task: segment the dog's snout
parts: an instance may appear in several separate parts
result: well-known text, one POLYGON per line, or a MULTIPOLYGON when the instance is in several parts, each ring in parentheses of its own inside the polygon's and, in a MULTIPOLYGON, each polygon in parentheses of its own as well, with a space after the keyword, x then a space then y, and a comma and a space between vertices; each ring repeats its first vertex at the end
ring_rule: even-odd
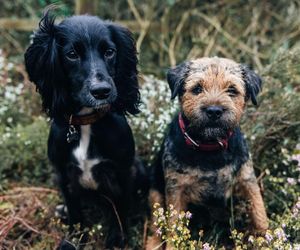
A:
POLYGON ((222 115, 224 111, 224 109, 220 106, 210 106, 206 108, 205 107, 205 111, 207 115, 210 119, 215 120, 219 119, 222 115))
POLYGON ((93 96, 97 99, 106 99, 110 94, 111 90, 111 86, 109 84, 105 83, 100 83, 102 84, 96 84, 91 86, 91 90, 90 91, 93 96))

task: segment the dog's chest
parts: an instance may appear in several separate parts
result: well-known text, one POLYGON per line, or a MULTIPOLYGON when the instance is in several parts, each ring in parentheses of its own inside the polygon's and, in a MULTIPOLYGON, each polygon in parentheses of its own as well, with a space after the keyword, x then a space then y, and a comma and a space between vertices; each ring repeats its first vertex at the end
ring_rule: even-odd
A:
POLYGON ((199 167, 195 166, 192 167, 182 162, 177 161, 176 157, 168 152, 164 152, 163 157, 164 174, 166 182, 166 191, 170 194, 176 194, 182 197, 189 203, 207 205, 215 206, 224 205, 231 194, 231 191, 234 180, 233 168, 231 165, 227 165, 219 169, 211 170, 202 170, 200 161, 199 163, 199 167))
POLYGON ((98 188, 98 184, 93 177, 92 168, 101 161, 100 160, 99 158, 95 158, 91 159, 89 158, 88 153, 90 143, 91 135, 91 129, 90 125, 84 125, 82 126, 81 127, 81 135, 79 145, 73 150, 73 154, 78 164, 78 166, 82 172, 79 178, 79 182, 81 186, 87 189, 96 189, 98 188))

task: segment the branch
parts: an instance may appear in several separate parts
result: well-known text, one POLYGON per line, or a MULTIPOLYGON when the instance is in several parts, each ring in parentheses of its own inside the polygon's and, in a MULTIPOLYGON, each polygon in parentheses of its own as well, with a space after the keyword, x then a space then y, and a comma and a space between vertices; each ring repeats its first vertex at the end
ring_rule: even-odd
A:
POLYGON ((127 0, 128 6, 129 4, 130 9, 132 12, 136 20, 137 20, 141 27, 144 25, 144 22, 136 7, 135 6, 134 2, 132 1, 134 0, 127 0))
POLYGON ((241 49, 251 54, 253 54, 258 56, 261 58, 266 59, 267 57, 267 56, 259 52, 255 53, 255 51, 247 45, 238 39, 232 36, 226 31, 221 27, 220 23, 204 14, 196 10, 192 11, 192 14, 200 17, 210 24, 211 25, 227 39, 233 43, 231 44, 237 44, 240 48, 241 49))
POLYGON ((175 48, 178 37, 180 34, 184 25, 190 14, 190 11, 186 11, 181 17, 181 19, 175 30, 175 32, 171 40, 168 51, 169 55, 169 58, 171 66, 175 66, 176 64, 175 48))

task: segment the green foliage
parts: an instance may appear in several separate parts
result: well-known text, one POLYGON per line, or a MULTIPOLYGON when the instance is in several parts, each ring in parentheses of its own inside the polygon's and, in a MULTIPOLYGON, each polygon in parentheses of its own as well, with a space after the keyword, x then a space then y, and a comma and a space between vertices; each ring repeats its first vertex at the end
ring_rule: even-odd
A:
POLYGON ((0 47, 0 122, 1 126, 5 126, 12 127, 17 124, 21 124, 25 125, 30 123, 33 121, 33 117, 39 114, 41 104, 38 96, 34 94, 34 89, 24 76, 22 66, 14 64, 10 61, 8 61, 6 55, 0 47))
POLYGON ((47 151, 46 149, 49 125, 44 118, 40 117, 35 119, 32 124, 24 126, 18 125, 12 128, 8 127, 0 127, 0 175, 2 184, 10 180, 25 182, 31 184, 51 184, 50 174, 53 170, 49 166, 47 158, 47 151))
MULTIPOLYGON (((275 222, 272 224, 271 229, 267 230, 266 234, 262 236, 247 235, 242 232, 238 232, 235 228, 231 232, 231 238, 233 242, 234 249, 238 250, 247 249, 262 249, 267 250, 276 249, 280 250, 299 249, 300 245, 300 197, 297 202, 293 207, 291 212, 277 217, 275 222)), ((224 246, 220 245, 214 246, 203 240, 203 230, 200 230, 198 240, 192 240, 190 231, 188 227, 192 214, 188 211, 176 211, 171 204, 166 210, 157 203, 154 206, 154 210, 153 215, 155 219, 154 224, 157 229, 155 233, 161 238, 162 242, 166 243, 176 249, 189 250, 203 250, 226 249, 229 247, 225 245, 224 246)))
POLYGON ((188 227, 191 219, 192 215, 189 211, 178 211, 174 209, 173 205, 169 205, 169 206, 166 210, 157 203, 153 205, 155 210, 154 209, 153 215, 155 219, 154 224, 157 228, 156 234, 161 236, 162 241, 167 243, 167 245, 172 245, 175 249, 190 250, 201 249, 212 250, 215 248, 211 248, 208 243, 204 243, 201 241, 202 231, 198 232, 200 237, 198 241, 192 240, 190 231, 188 227))
POLYGON ((66 0, 62 1, 56 0, 30 0, 24 1, 20 0, 17 0, 13 1, 4 1, 4 2, 0 11, 0 16, 21 17, 39 17, 42 13, 44 8, 51 4, 55 4, 60 7, 57 11, 57 14, 66 16, 71 14, 73 10, 72 8, 73 4, 73 0, 66 0))
POLYGON ((299 84, 300 80, 300 47, 298 46, 290 50, 280 49, 273 58, 273 62, 264 69, 262 73, 264 80, 263 92, 260 98, 260 104, 257 110, 250 109, 244 120, 243 128, 251 145, 251 149, 257 173, 262 176, 267 175, 264 179, 265 188, 268 210, 276 213, 285 211, 286 208, 291 206, 297 199, 300 191, 299 178, 299 164, 295 159, 299 152, 297 145, 300 141, 300 122, 299 118, 300 102, 299 84))

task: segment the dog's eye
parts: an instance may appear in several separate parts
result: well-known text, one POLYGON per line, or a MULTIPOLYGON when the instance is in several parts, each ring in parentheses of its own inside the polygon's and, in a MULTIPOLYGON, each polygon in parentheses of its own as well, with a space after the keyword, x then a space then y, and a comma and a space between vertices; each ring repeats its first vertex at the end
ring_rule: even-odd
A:
POLYGON ((66 57, 71 60, 77 60, 79 58, 76 52, 74 51, 76 50, 72 50, 68 52, 67 51, 66 57))
POLYGON ((115 55, 115 50, 113 49, 107 49, 104 54, 105 57, 110 59, 111 58, 115 55))
POLYGON ((202 87, 199 85, 198 85, 193 88, 192 89, 192 93, 196 95, 197 95, 202 92, 202 87))
POLYGON ((230 96, 233 97, 237 96, 239 92, 237 90, 234 86, 230 86, 227 90, 227 94, 228 92, 230 96))

